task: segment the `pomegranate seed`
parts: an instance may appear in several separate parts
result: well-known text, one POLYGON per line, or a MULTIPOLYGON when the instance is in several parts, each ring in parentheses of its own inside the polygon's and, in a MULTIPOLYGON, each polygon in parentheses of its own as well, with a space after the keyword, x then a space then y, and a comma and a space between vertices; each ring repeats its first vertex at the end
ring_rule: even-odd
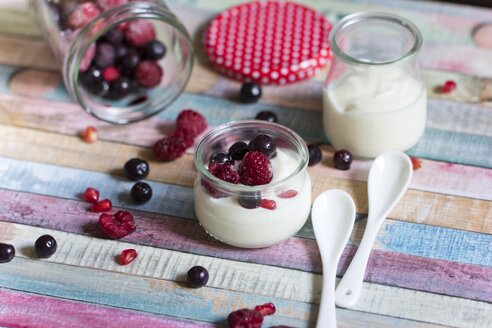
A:
POLYGON ((92 204, 92 211, 98 213, 103 212, 107 212, 111 210, 112 208, 112 204, 110 200, 109 199, 105 199, 103 200, 92 204))
POLYGON ((259 312, 262 316, 266 316, 275 314, 276 310, 276 308, 274 304, 272 303, 264 303, 266 304, 256 306, 255 309, 255 311, 259 312))
POLYGON ((102 73, 103 79, 109 82, 115 80, 120 77, 120 74, 118 70, 114 66, 110 66, 105 69, 104 69, 102 73))
POLYGON ((444 94, 450 93, 455 90, 457 86, 456 82, 452 81, 453 80, 448 80, 443 84, 441 89, 442 93, 446 93, 444 94))
POLYGON ((134 249, 126 249, 122 251, 120 255, 119 262, 122 265, 126 265, 134 261, 138 255, 136 250, 134 249))
POLYGON ((82 136, 83 140, 88 143, 94 143, 97 139, 98 133, 97 135, 97 130, 96 128, 92 126, 89 126, 83 131, 82 136))
POLYGON ((289 189, 291 190, 287 190, 277 195, 277 197, 285 199, 296 197, 295 196, 299 193, 295 190, 289 189))
POLYGON ((84 200, 89 203, 96 203, 99 199, 99 191, 93 188, 89 188, 91 187, 87 188, 83 195, 84 200))
POLYGON ((410 157, 413 168, 413 170, 417 170, 421 168, 422 166, 422 161, 419 159, 415 157, 410 157))
POLYGON ((260 202, 260 207, 267 209, 272 210, 276 209, 276 202, 274 200, 262 199, 260 202))

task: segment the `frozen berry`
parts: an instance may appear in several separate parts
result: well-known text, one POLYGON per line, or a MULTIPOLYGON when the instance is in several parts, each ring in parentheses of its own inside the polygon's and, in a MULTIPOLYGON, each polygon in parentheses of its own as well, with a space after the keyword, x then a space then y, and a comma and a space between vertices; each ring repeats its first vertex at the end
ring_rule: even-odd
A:
POLYGON ((271 162, 269 158, 263 153, 259 151, 249 151, 244 157, 239 167, 240 180, 243 184, 252 186, 268 184, 272 180, 273 176, 273 170, 271 162))
POLYGON ((261 152, 268 156, 270 158, 274 158, 276 155, 276 147, 271 137, 265 134, 260 134, 255 137, 255 138, 251 140, 248 146, 250 150, 256 150, 261 152))
POLYGON ((140 58, 138 54, 135 50, 131 49, 127 49, 127 53, 123 56, 121 58, 119 67, 121 71, 124 75, 131 76, 132 76, 134 72, 140 61, 140 58))
POLYGON ((415 157, 410 157, 413 169, 413 170, 417 170, 421 168, 422 166, 422 161, 419 159, 415 157))
POLYGON ((284 199, 287 199, 295 197, 298 193, 296 190, 290 189, 285 191, 284 191, 278 194, 277 197, 284 199))
POLYGON ((146 44, 144 48, 144 53, 146 58, 154 60, 158 60, 164 57, 166 53, 166 48, 164 44, 157 40, 155 40, 146 44))
POLYGON ((188 147, 187 139, 180 137, 168 137, 159 140, 155 143, 153 148, 154 154, 157 160, 166 161, 170 161, 175 159, 183 155, 188 147))
POLYGON ((96 46, 93 42, 87 49, 80 61, 79 66, 79 71, 81 72, 85 72, 90 66, 93 59, 95 55, 96 50, 96 46))
POLYGON ((262 111, 258 113, 255 118, 259 120, 261 120, 276 123, 278 122, 278 118, 276 114, 274 112, 270 111, 262 111))
POLYGON ((111 82, 110 88, 108 92, 105 96, 105 98, 113 100, 117 100, 122 98, 128 95, 131 91, 131 81, 127 77, 121 76, 115 80, 111 82))
POLYGON ((97 135, 97 130, 96 128, 92 126, 89 126, 85 128, 82 134, 82 138, 85 142, 90 143, 94 143, 96 140, 97 142, 98 133, 97 135))
POLYGON ((276 202, 273 200, 266 199, 262 199, 260 203, 260 207, 267 209, 272 210, 276 209, 276 202))
POLYGON ((114 45, 116 62, 117 61, 120 62, 124 56, 125 57, 129 52, 129 50, 127 46, 123 44, 117 44, 119 45, 114 45))
POLYGON ((84 26, 89 23, 89 22, 100 14, 100 11, 95 4, 90 2, 86 2, 78 5, 76 9, 72 11, 68 18, 67 23, 72 29, 76 29, 84 26))
POLYGON ((177 129, 175 130, 169 134, 169 137, 176 137, 183 138, 184 141, 187 147, 187 148, 193 146, 194 144, 194 138, 189 134, 187 130, 183 129, 177 129))
POLYGON ((211 156, 210 161, 213 162, 220 164, 233 162, 232 157, 227 153, 222 152, 219 152, 215 153, 211 156))
POLYGON ((57 243, 55 239, 50 235, 43 235, 36 240, 35 245, 35 249, 36 253, 39 258, 48 258, 50 257, 56 252, 57 248, 57 243))
POLYGON ((240 309, 230 313, 227 320, 230 328, 261 328, 263 321, 263 315, 256 311, 249 309, 240 309))
POLYGON ((124 33, 120 30, 116 28, 113 28, 104 34, 101 39, 106 42, 111 44, 114 46, 116 46, 120 44, 124 41, 124 33))
POLYGON ((119 260, 120 265, 127 265, 132 262, 136 259, 138 254, 136 250, 134 249, 126 249, 122 251, 120 255, 119 260))
POLYGON ((159 64, 152 60, 145 60, 140 62, 137 67, 135 73, 135 77, 139 85, 146 88, 152 88, 160 84, 163 75, 163 71, 159 64))
POLYGON ((275 314, 276 310, 276 308, 274 304, 272 303, 264 303, 266 304, 256 306, 255 309, 255 311, 259 312, 262 316, 267 316, 275 314))
POLYGON ((130 179, 133 180, 139 180, 144 179, 148 176, 149 172, 149 166, 148 162, 142 159, 136 158, 132 158, 125 163, 124 168, 125 175, 130 179))
POLYGON ((441 89, 442 93, 446 93, 445 94, 453 92, 456 88, 457 86, 456 82, 452 81, 453 80, 448 80, 442 85, 441 89))
POLYGON ((89 203, 96 203, 99 199, 99 192, 97 189, 89 187, 89 188, 86 189, 83 195, 84 200, 89 203))
POLYGON ((205 118, 199 113, 190 109, 182 111, 178 116, 176 122, 178 128, 186 130, 193 138, 204 132, 207 127, 207 123, 205 118))
POLYGON ((132 45, 136 47, 141 47, 149 42, 154 40, 156 36, 155 30, 153 24, 146 20, 136 20, 130 22, 125 30, 125 34, 127 42, 132 45))
POLYGON ((222 180, 233 184, 237 184, 239 182, 240 178, 239 174, 234 166, 230 163, 224 163, 220 164, 213 162, 211 162, 208 169, 213 175, 222 180))
POLYGON ((187 280, 190 285, 195 288, 204 287, 207 283, 209 278, 209 274, 207 270, 204 267, 200 266, 193 266, 187 273, 187 280))
POLYGON ((110 200, 109 199, 105 199, 98 202, 93 203, 91 208, 93 212, 99 213, 102 212, 107 212, 111 210, 112 208, 112 204, 110 200))
POLYGON ((97 83, 101 82, 103 79, 102 73, 99 69, 95 67, 92 67, 87 70, 79 75, 80 82, 81 82, 84 87, 89 88, 94 84, 97 83))
POLYGON ((93 61, 94 65, 102 69, 114 65, 116 57, 115 50, 113 46, 111 44, 107 43, 99 43, 96 48, 96 52, 93 61))
POLYGON ((97 5, 103 10, 107 10, 115 7, 123 5, 129 2, 127 1, 129 0, 96 0, 97 5))
POLYGON ((347 170, 350 168, 352 161, 352 156, 350 152, 346 150, 339 150, 334 153, 334 155, 333 160, 335 168, 339 169, 340 170, 347 170))
POLYGON ((126 211, 119 211, 114 214, 103 213, 100 215, 99 222, 101 228, 105 234, 114 239, 119 239, 124 237, 130 234, 136 230, 135 222, 132 215, 126 211))
POLYGON ((137 204, 143 204, 147 202, 152 198, 153 192, 151 186, 144 182, 137 182, 132 188, 130 194, 132 200, 137 204))
POLYGON ((5 263, 9 262, 14 258, 15 254, 15 249, 13 245, 2 243, 0 243, 0 263, 5 263))
POLYGON ((243 207, 247 209, 252 209, 260 207, 261 200, 261 195, 258 193, 247 193, 249 194, 245 194, 238 197, 238 203, 243 207))
POLYGON ((102 74, 105 81, 110 82, 111 82, 119 78, 120 74, 118 70, 114 66, 110 66, 104 69, 102 74))
POLYGON ((262 92, 261 87, 259 84, 253 82, 249 82, 244 84, 243 84, 241 88, 240 95, 241 101, 245 103, 253 103, 258 101, 261 96, 262 92))
POLYGON ((244 142, 240 141, 238 141, 231 146, 228 151, 229 154, 233 160, 241 160, 244 156, 249 150, 249 149, 248 145, 244 142))
POLYGON ((308 166, 313 166, 318 163, 322 160, 322 154, 321 150, 319 146, 315 144, 310 144, 308 145, 307 145, 309 156, 308 166))

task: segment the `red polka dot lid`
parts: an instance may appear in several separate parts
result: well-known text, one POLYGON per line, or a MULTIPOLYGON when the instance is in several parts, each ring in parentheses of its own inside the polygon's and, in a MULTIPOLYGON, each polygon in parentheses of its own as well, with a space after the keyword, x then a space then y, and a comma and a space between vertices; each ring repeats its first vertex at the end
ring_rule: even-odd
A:
POLYGON ((204 47, 206 55, 216 70, 225 75, 244 82, 254 81, 264 85, 269 84, 286 84, 306 79, 311 77, 330 60, 332 54, 330 50, 328 39, 332 25, 324 18, 322 14, 304 6, 295 3, 282 1, 258 1, 244 4, 228 9, 215 18, 206 29, 204 36, 204 47))

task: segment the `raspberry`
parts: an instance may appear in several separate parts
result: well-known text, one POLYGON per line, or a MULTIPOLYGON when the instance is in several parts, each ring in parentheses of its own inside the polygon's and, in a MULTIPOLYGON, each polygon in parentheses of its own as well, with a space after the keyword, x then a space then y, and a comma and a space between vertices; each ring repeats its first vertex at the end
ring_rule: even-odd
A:
POLYGON ((134 249, 126 249, 122 251, 120 255, 119 260, 120 265, 126 265, 134 261, 138 255, 136 250, 134 249))
POLYGON ((98 136, 96 128, 92 126, 88 126, 83 132, 82 134, 82 138, 85 142, 90 143, 94 143, 97 139, 98 136))
POLYGON ((284 191, 277 195, 277 197, 284 199, 292 198, 296 196, 299 193, 295 190, 291 189, 284 191))
POLYGON ((194 145, 194 140, 193 138, 186 130, 182 129, 179 129, 175 130, 169 134, 169 137, 176 137, 183 138, 188 148, 194 145))
POLYGON ((141 47, 148 43, 148 42, 153 41, 156 37, 155 29, 152 23, 146 20, 137 20, 135 21, 131 21, 126 28, 125 33, 126 39, 129 44, 137 47, 141 47))
POLYGON ((263 316, 259 312, 249 309, 241 309, 230 313, 227 320, 230 328, 246 328, 244 327, 253 328, 261 328, 263 321, 263 316))
POLYGON ((96 46, 93 42, 87 49, 80 61, 79 66, 79 70, 80 72, 84 72, 88 70, 95 55, 96 50, 96 46))
POLYGON ((139 63, 136 69, 135 76, 137 83, 143 87, 148 88, 152 88, 160 84, 163 75, 163 71, 157 62, 150 60, 146 60, 139 63))
POLYGON ((102 10, 106 10, 119 6, 123 5, 129 2, 127 1, 129 0, 97 0, 96 3, 102 10))
POLYGON ((276 202, 274 200, 262 199, 260 202, 260 207, 267 209, 272 210, 276 209, 276 202))
POLYGON ((208 169, 213 175, 222 180, 233 184, 237 184, 239 182, 240 178, 239 174, 235 168, 231 163, 224 163, 220 164, 215 162, 211 162, 208 169))
POLYGON ((110 82, 119 78, 120 74, 118 70, 113 66, 111 66, 104 69, 104 71, 102 73, 103 79, 109 82, 110 82))
POLYGON ((205 118, 201 114, 190 109, 186 109, 179 114, 177 118, 177 127, 186 130, 193 137, 195 137, 202 133, 207 127, 207 123, 205 118))
POLYGON ((89 203, 96 203, 99 199, 99 191, 93 188, 89 188, 91 187, 87 188, 83 195, 84 200, 89 203))
POLYGON ((188 144, 185 138, 177 137, 167 137, 157 141, 154 145, 154 154, 157 160, 166 161, 170 161, 175 159, 183 155, 185 151, 188 147, 188 144))
POLYGON ((95 4, 90 2, 86 2, 79 5, 77 7, 69 16, 67 22, 71 28, 76 29, 84 26, 89 23, 89 22, 100 14, 100 11, 95 4))
POLYGON ((97 202, 93 203, 91 208, 93 212, 95 212, 97 213, 110 211, 112 208, 112 204, 110 200, 108 199, 104 199, 104 200, 97 202))
POLYGON ((272 180, 273 176, 273 171, 271 162, 267 155, 259 151, 249 151, 244 157, 239 167, 240 180, 243 184, 252 186, 268 184, 272 180))
POLYGON ((130 234, 136 230, 135 223, 133 217, 129 212, 125 211, 118 211, 113 215, 106 213, 101 214, 99 219, 99 223, 101 228, 105 234, 111 238, 115 239, 119 239, 124 237, 130 234))
POLYGON ((255 311, 259 312, 262 316, 266 316, 275 314, 276 310, 276 308, 274 304, 272 303, 264 303, 266 304, 256 306, 255 309, 255 311))

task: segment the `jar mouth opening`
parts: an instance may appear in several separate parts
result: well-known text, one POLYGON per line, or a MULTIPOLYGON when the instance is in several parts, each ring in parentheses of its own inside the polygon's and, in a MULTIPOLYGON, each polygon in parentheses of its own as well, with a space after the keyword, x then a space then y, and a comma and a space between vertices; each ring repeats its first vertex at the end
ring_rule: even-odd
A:
POLYGON ((233 121, 220 125, 205 135, 198 145, 196 149, 194 161, 197 171, 209 181, 213 183, 222 192, 224 192, 231 196, 239 196, 260 194, 269 191, 281 192, 289 189, 290 181, 304 170, 306 169, 309 158, 307 146, 302 138, 294 131, 282 125, 275 123, 258 120, 243 120, 239 121, 233 121), (206 149, 211 146, 211 142, 227 135, 227 132, 237 133, 247 129, 254 130, 258 133, 264 133, 270 136, 274 135, 279 138, 283 138, 292 144, 299 156, 299 162, 295 169, 286 177, 273 183, 263 185, 251 186, 240 184, 235 184, 229 183, 218 178, 208 171, 206 165, 208 161, 208 157, 206 157, 206 149))
POLYGON ((369 13, 356 13, 345 16, 333 26, 329 36, 330 47, 336 57, 348 63, 367 67, 376 66, 384 66, 404 62, 415 57, 418 53, 422 45, 422 35, 416 25, 409 20, 403 17, 388 13, 373 12, 369 13), (354 29, 359 28, 362 22, 378 22, 386 24, 386 27, 380 27, 381 30, 385 29, 389 31, 391 25, 394 29, 398 28, 406 32, 413 40, 410 46, 400 54, 391 58, 375 60, 370 60, 361 56, 357 56, 343 49, 342 42, 340 35, 347 29, 354 29))
MULTIPOLYGON (((103 12, 95 19, 82 28, 68 50, 63 65, 65 84, 70 94, 83 108, 87 112, 104 121, 119 124, 126 124, 145 119, 160 112, 175 100, 184 90, 191 76, 194 59, 193 48, 191 38, 185 28, 167 8, 150 2, 131 2, 103 12), (102 36, 107 32, 122 23, 141 19, 150 20, 156 23, 172 27, 173 34, 170 38, 186 51, 186 55, 175 56, 176 66, 181 67, 181 71, 173 76, 179 80, 175 83, 158 86, 145 92, 126 97, 122 100, 107 100, 99 96, 92 95, 79 84, 80 67, 84 53, 102 36), (166 96, 163 100, 163 88, 165 89, 166 96)), ((171 54, 169 47, 164 60, 171 54)), ((165 70, 163 79, 167 78, 165 70)))

